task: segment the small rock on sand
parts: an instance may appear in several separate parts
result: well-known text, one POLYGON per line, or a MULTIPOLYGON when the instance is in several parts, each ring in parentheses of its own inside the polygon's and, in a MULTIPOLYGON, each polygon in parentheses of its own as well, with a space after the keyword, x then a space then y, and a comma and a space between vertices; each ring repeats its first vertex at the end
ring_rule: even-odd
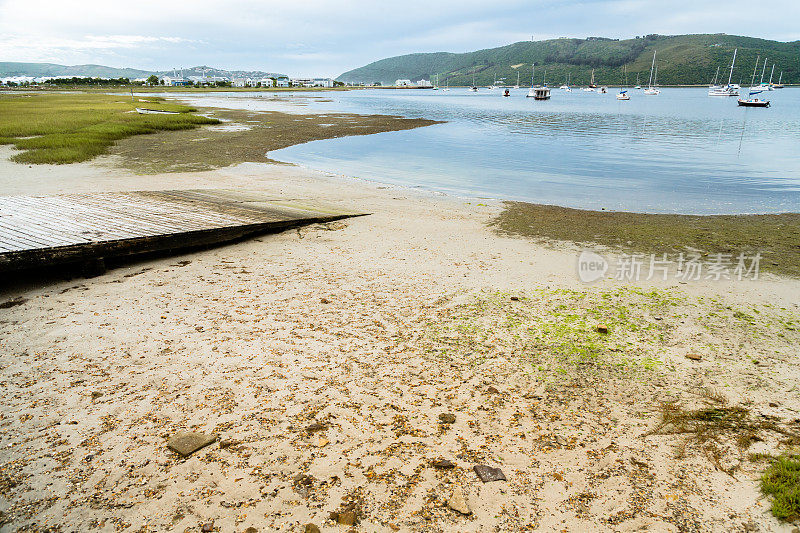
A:
POLYGON ((472 468, 478 476, 484 483, 492 481, 507 480, 500 468, 496 468, 485 465, 476 465, 472 468))
POLYGON ((213 531, 214 529, 214 525, 213 520, 212 522, 208 522, 203 524, 201 527, 201 532, 205 533, 209 533, 213 531))
POLYGON ((320 531, 319 527, 314 524, 310 523, 305 525, 305 533, 320 533, 320 531))
POLYGON ((319 431, 325 430, 326 429, 326 425, 316 422, 314 422, 306 427, 306 431, 309 433, 313 433, 319 431))
POLYGON ((447 503, 448 507, 464 515, 470 515, 472 512, 463 494, 462 488, 456 488, 447 503))
POLYGON ((347 526, 351 526, 355 525, 357 519, 355 511, 346 511, 338 514, 337 521, 338 524, 347 526))
POLYGON ((451 413, 444 413, 439 415, 439 419, 441 423, 446 424, 451 424, 455 423, 456 419, 455 415, 451 413))
POLYGON ((601 324, 596 327, 596 330, 598 333, 607 334, 608 332, 609 331, 607 326, 601 324))
POLYGON ((690 353, 686 354, 686 358, 687 358, 694 361, 699 361, 703 358, 702 357, 700 354, 694 353, 690 353))
POLYGON ((446 459, 437 459, 431 463, 434 468, 443 469, 451 469, 457 466, 453 462, 446 459))
POLYGON ((168 447, 183 456, 187 457, 196 451, 216 441, 216 435, 209 435, 197 432, 184 431, 180 431, 173 436, 168 442, 168 447))

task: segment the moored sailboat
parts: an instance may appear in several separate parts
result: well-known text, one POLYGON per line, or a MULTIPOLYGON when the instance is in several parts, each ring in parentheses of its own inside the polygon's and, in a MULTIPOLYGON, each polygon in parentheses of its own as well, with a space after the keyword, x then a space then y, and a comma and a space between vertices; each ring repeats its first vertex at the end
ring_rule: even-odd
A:
POLYGON ((732 75, 738 50, 739 49, 735 49, 730 69, 728 85, 723 86, 719 85, 711 86, 708 92, 709 96, 739 96, 739 86, 732 83, 732 75))
POLYGON ((657 68, 655 63, 656 61, 656 50, 654 52, 653 60, 651 66, 649 83, 648 84, 648 88, 644 90, 644 94, 649 95, 656 95, 660 94, 660 90, 654 85, 657 84, 657 68), (655 79, 654 76, 654 70, 655 72, 655 79))
MULTIPOLYGON (((756 63, 751 80, 749 95, 750 98, 745 99, 739 98, 737 102, 739 107, 757 107, 766 108, 770 107, 770 102, 767 100, 763 100, 759 98, 753 98, 754 95, 760 94, 764 90, 754 87, 755 74, 756 74, 759 58, 757 57, 756 63)), ((762 82, 764 72, 762 69, 762 82)), ((766 66, 766 58, 764 64, 766 66)))

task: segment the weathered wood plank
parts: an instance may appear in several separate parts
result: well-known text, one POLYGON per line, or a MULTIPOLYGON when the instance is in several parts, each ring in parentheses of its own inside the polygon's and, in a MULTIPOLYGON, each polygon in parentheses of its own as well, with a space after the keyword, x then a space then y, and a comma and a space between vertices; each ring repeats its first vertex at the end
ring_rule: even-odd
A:
POLYGON ((24 196, 0 197, 0 272, 58 263, 89 261, 98 257, 109 257, 210 245, 270 231, 278 231, 304 224, 334 220, 360 214, 335 209, 310 207, 255 191, 239 191, 205 189, 106 193, 80 193, 51 196, 24 196))

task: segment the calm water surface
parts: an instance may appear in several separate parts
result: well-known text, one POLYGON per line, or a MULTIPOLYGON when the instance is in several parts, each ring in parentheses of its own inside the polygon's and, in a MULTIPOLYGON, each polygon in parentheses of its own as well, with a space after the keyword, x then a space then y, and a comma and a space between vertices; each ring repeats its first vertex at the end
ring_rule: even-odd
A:
POLYGON ((224 106, 263 109, 294 105, 297 112, 326 111, 391 114, 440 120, 448 123, 408 131, 317 141, 270 153, 271 158, 326 171, 469 196, 512 199, 574 207, 654 212, 707 213, 743 213, 800 211, 800 90, 791 88, 761 94, 772 102, 771 109, 739 109, 734 98, 707 97, 706 89, 664 89, 660 96, 645 96, 642 91, 631 90, 631 101, 616 101, 614 88, 604 95, 575 90, 569 93, 554 88, 552 100, 541 102, 526 98, 527 89, 513 90, 511 98, 502 97, 499 90, 466 91, 374 90, 310 94, 299 93, 299 104, 282 97, 258 98, 235 92, 224 106))

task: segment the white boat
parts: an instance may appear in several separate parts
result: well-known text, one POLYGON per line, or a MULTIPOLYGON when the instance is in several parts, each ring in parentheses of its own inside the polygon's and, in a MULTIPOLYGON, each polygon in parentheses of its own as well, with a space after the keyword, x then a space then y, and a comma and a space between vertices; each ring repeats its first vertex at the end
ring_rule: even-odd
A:
MULTIPOLYGON (((620 88, 619 92, 616 96, 617 100, 626 101, 630 100, 630 96, 627 92, 627 89, 620 88)), ((624 86, 628 86, 627 72, 627 68, 625 64, 624 69, 624 86)))
POLYGON ((137 108, 139 107, 135 108, 137 113, 142 114, 179 114, 179 112, 171 111, 158 110, 145 108, 137 108))
POLYGON ((536 93, 535 92, 534 82, 535 70, 535 62, 534 64, 533 62, 532 67, 531 86, 526 97, 527 98, 534 98, 536 93))
POLYGON ((469 90, 471 92, 478 92, 478 88, 475 83, 475 76, 473 72, 473 83, 469 90))
POLYGON ((639 82, 639 73, 637 73, 637 79, 636 84, 634 88, 634 89, 639 90, 643 89, 642 88, 639 82))
POLYGON ((521 88, 520 87, 520 79, 519 81, 520 75, 519 70, 518 73, 518 79, 516 85, 512 88, 517 89, 521 88))
POLYGON ((551 97, 551 92, 550 88, 546 86, 536 87, 530 89, 528 96, 531 96, 531 91, 533 94, 533 98, 536 100, 549 100, 551 97))
POLYGON ((660 94, 660 90, 654 85, 657 84, 657 67, 655 66, 656 56, 656 51, 654 52, 653 60, 651 66, 649 83, 648 84, 648 88, 644 90, 644 95, 656 95, 660 94), (655 72, 655 79, 654 76, 654 70, 655 72))
POLYGON ((716 85, 716 76, 715 79, 715 84, 709 87, 708 96, 738 96, 740 87, 737 85, 732 83, 732 75, 738 50, 739 49, 735 49, 730 69, 728 85, 716 85))

